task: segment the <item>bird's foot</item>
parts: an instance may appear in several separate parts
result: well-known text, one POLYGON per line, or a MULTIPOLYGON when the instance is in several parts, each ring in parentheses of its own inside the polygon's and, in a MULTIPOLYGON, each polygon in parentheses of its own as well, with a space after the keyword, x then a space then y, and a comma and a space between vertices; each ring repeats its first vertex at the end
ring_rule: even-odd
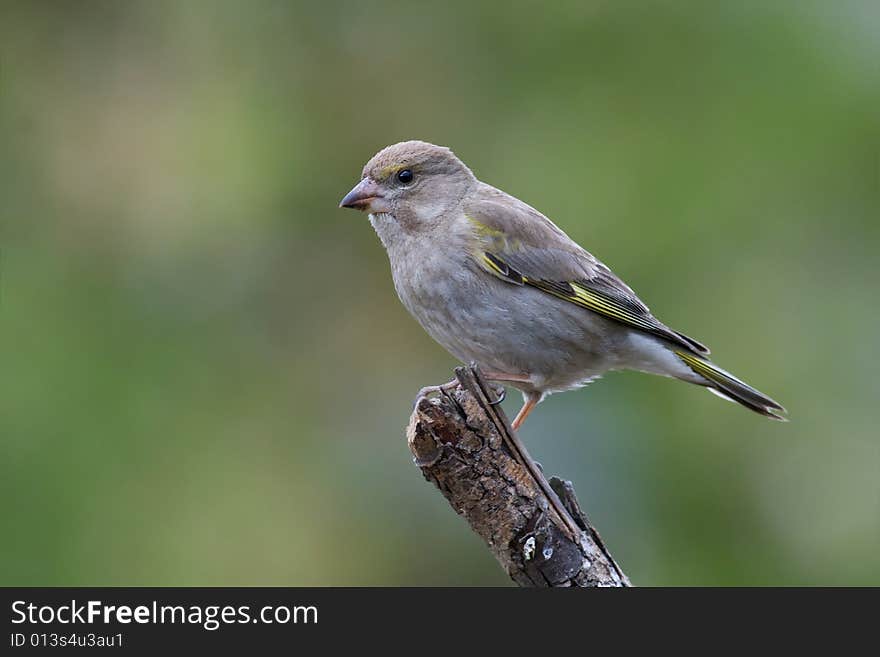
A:
MULTIPOLYGON (((491 381, 498 384, 494 391, 496 395, 496 400, 488 403, 493 406, 499 404, 505 400, 506 396, 506 389, 503 383, 527 383, 531 381, 531 377, 524 374, 509 374, 490 370, 486 370, 481 372, 486 380, 491 381)), ((477 367, 476 363, 471 362, 471 367, 477 367)))
POLYGON ((488 402, 492 407, 501 403, 505 400, 507 392, 505 387, 503 385, 499 385, 494 391, 496 396, 496 400, 488 402))
POLYGON ((431 395, 452 390, 459 385, 457 378, 446 383, 439 385, 423 387, 418 393, 414 401, 414 406, 418 404, 418 401, 424 397, 427 397, 431 395))

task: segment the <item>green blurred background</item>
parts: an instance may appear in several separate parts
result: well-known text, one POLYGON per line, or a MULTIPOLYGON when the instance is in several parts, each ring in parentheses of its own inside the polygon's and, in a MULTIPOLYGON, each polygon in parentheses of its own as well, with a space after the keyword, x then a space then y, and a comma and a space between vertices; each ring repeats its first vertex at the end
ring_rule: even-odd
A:
POLYGON ((548 471, 569 478, 613 553, 636 584, 880 584, 880 477, 878 327, 880 8, 875 2, 353 2, 3 2, 0 6, 0 209, 2 213, 0 429, 0 585, 488 585, 509 583, 486 549, 412 465, 403 434, 417 388, 448 379, 454 363, 408 316, 394 295, 385 255, 364 216, 336 208, 370 155, 389 143, 415 137, 450 146, 483 178, 538 207, 625 278, 666 322, 710 344, 717 361, 786 404, 793 422, 772 423, 694 388, 631 372, 612 374, 583 391, 550 397, 528 421, 522 437, 548 471))

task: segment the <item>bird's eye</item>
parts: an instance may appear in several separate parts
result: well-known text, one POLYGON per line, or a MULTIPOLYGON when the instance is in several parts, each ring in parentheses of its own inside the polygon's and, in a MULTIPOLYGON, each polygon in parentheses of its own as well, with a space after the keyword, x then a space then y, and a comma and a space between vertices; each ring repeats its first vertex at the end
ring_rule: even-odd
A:
POLYGON ((408 169, 403 169, 397 173, 397 178, 399 182, 405 185, 411 183, 413 179, 413 172, 408 169))

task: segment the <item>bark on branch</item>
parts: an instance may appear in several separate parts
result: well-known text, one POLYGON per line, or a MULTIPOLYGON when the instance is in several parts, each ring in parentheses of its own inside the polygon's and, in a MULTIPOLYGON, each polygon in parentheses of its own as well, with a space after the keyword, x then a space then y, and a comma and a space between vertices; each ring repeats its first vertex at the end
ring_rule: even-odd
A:
POLYGON ((531 587, 566 586, 630 586, 629 580, 617 565, 580 508, 571 483, 554 477, 548 481, 517 438, 500 406, 492 403, 497 394, 484 382, 476 366, 456 368, 459 387, 434 398, 423 397, 418 400, 407 430, 408 444, 425 478, 437 486, 455 511, 467 519, 471 527, 486 543, 503 568, 518 585, 531 587))

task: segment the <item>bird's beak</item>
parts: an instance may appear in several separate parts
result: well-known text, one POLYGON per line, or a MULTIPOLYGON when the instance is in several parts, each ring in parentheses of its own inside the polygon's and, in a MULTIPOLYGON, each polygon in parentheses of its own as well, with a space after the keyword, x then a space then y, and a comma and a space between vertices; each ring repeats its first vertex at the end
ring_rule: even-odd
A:
POLYGON ((366 177, 359 182, 340 202, 339 207, 344 208, 348 208, 371 212, 382 212, 387 211, 387 205, 378 184, 370 178, 366 177))

